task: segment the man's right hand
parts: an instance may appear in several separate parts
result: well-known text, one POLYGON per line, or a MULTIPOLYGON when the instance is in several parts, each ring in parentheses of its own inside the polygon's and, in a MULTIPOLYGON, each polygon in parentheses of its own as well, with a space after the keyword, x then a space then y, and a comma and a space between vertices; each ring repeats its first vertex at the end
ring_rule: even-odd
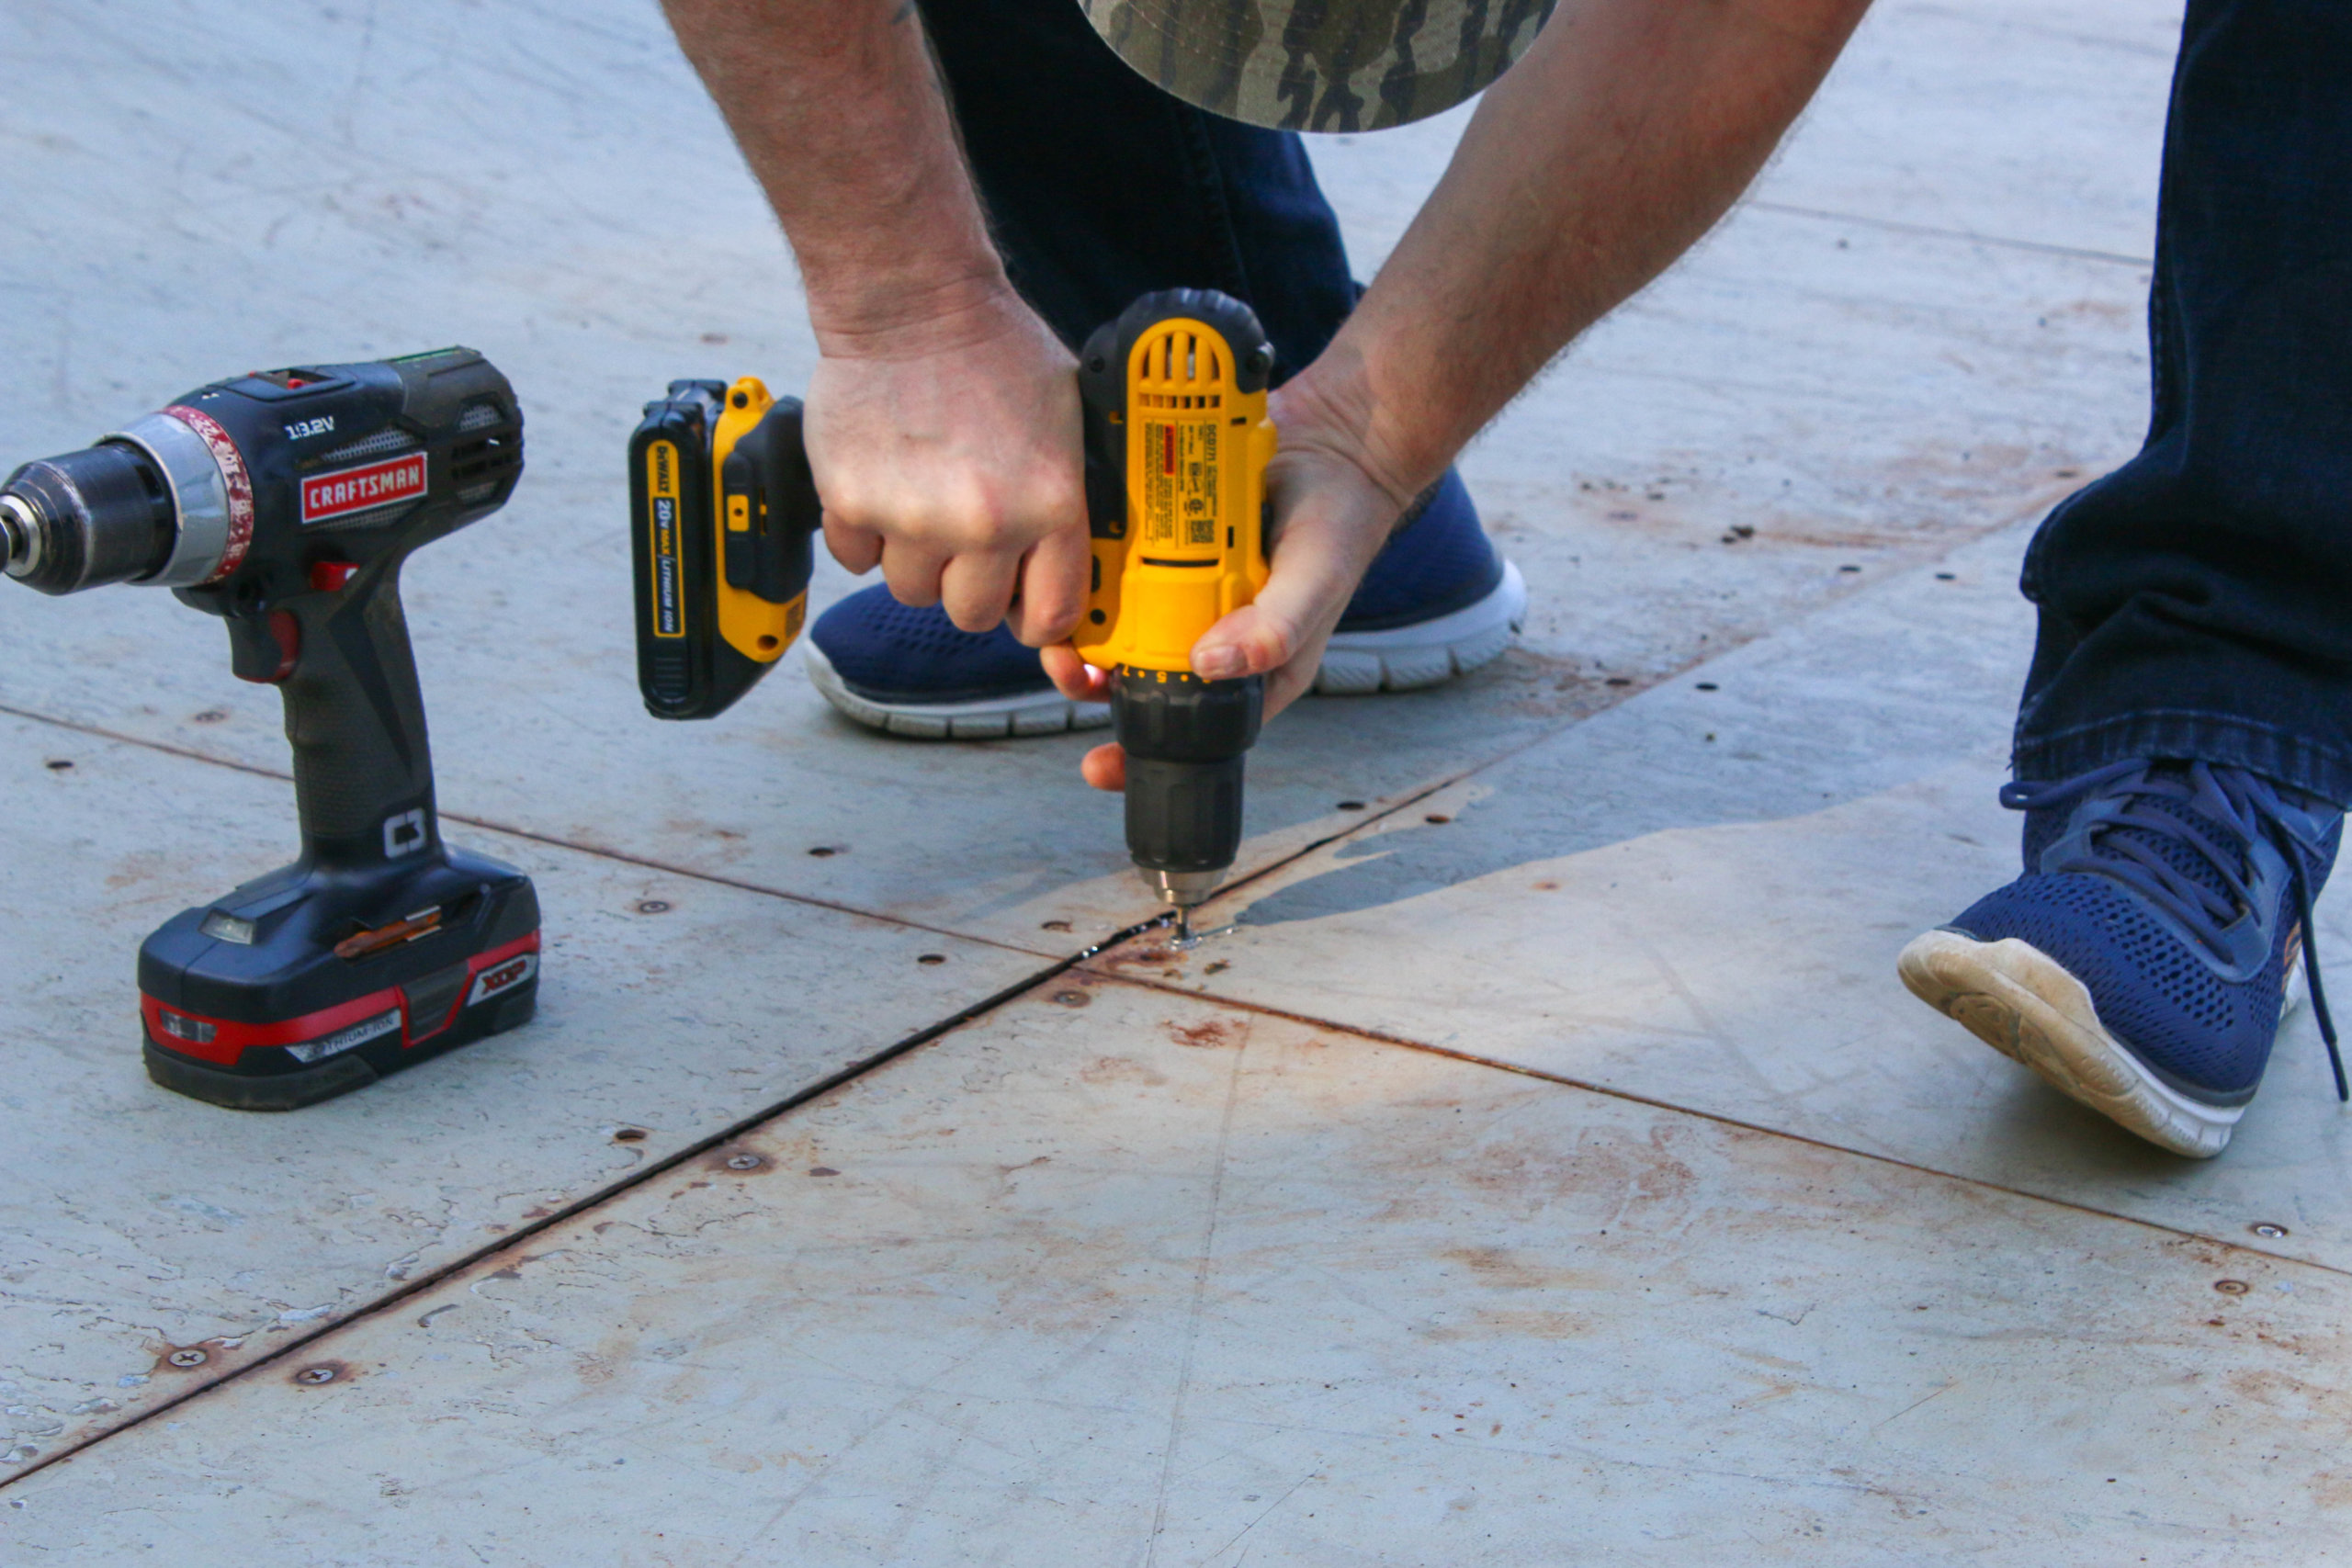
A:
POLYGON ((975 301, 910 325, 869 333, 831 335, 807 390, 807 446, 831 550, 854 573, 879 566, 894 597, 909 604, 940 604, 959 628, 982 633, 1006 619, 1023 642, 1039 647, 1066 637, 1082 612, 1090 563, 1076 363, 1049 330, 1009 288, 983 288, 975 301))

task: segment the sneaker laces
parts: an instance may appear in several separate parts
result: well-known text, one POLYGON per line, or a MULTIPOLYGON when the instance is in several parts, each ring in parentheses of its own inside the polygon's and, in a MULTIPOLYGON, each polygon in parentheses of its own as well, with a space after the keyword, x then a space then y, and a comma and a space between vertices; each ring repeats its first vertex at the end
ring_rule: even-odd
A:
POLYGON ((2267 838, 2288 862, 2298 917, 2302 962, 2314 1013, 2341 1100, 2352 1099, 2320 975, 2309 867, 2325 850, 2287 820, 2278 792, 2268 782, 2235 767, 2217 768, 2200 760, 2171 764, 2130 758, 2057 783, 2010 783, 2000 789, 2000 804, 2012 810, 2035 811, 2061 807, 2096 793, 2121 802, 2086 833, 2083 850, 2043 870, 2100 875, 2120 884, 2171 916, 2212 952, 2225 951, 2221 933, 2253 904, 2245 845, 2267 838), (2221 844, 2204 829, 2208 822, 2235 834, 2236 845, 2221 844), (2164 852, 2166 846, 2188 852, 2188 859, 2164 852))

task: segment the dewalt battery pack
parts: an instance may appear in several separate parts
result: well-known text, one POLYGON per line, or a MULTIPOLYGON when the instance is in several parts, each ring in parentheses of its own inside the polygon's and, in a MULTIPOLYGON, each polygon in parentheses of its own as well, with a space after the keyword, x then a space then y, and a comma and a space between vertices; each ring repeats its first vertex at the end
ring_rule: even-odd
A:
POLYGON ((629 445, 635 618, 640 693, 650 713, 665 719, 709 718, 724 711, 774 666, 802 629, 821 510, 806 460, 799 400, 774 398, 756 378, 728 384, 713 380, 673 380, 663 398, 649 404, 629 445))

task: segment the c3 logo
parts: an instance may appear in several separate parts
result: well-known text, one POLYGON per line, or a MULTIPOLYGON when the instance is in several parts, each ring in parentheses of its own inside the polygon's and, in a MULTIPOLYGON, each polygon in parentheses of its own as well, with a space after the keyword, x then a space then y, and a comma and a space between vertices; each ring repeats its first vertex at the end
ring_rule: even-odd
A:
POLYGON ((384 853, 388 859, 398 858, 421 850, 426 842, 425 813, 421 807, 386 818, 383 825, 384 853))

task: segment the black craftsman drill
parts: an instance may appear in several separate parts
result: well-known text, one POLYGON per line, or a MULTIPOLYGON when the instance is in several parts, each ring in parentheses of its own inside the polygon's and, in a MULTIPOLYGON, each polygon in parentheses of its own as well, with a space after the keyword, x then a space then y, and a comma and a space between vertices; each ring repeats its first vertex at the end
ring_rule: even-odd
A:
POLYGON ((235 675, 280 687, 292 751, 302 847, 298 860, 165 923, 141 944, 139 962, 145 1065, 155 1083, 220 1106, 285 1111, 338 1095, 401 1067, 526 1021, 535 1010, 539 942, 536 892, 519 870, 446 845, 440 836, 421 698, 396 582, 409 553, 497 510, 523 471, 522 416, 507 379, 474 350, 452 348, 388 361, 309 367, 254 374, 201 388, 85 449, 23 465, 0 486, 0 546, 8 577, 54 595, 124 581, 161 587, 227 623, 235 675))

